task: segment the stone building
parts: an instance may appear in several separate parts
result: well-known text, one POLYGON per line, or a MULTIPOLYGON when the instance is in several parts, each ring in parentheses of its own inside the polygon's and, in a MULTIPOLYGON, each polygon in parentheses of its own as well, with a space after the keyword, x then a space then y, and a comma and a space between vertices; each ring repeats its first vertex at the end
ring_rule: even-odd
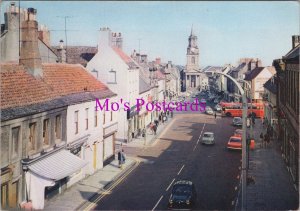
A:
POLYGON ((197 42, 197 36, 193 34, 193 30, 192 28, 188 41, 187 53, 186 54, 187 62, 184 71, 183 82, 184 80, 184 86, 186 90, 192 90, 197 89, 200 85, 201 87, 200 79, 200 75, 201 75, 200 71, 199 62, 199 50, 197 42))
POLYGON ((44 200, 62 192, 76 181, 92 173, 103 166, 105 162, 114 157, 114 136, 116 132, 116 117, 102 112, 95 112, 96 98, 102 101, 107 98, 111 98, 116 95, 102 83, 97 80, 80 65, 43 63, 39 50, 38 25, 34 18, 36 10, 30 9, 27 18, 21 24, 21 49, 19 62, 9 62, 0 64, 1 75, 0 79, 1 91, 1 164, 1 209, 7 209, 16 208, 25 204, 29 205, 34 209, 44 209, 44 200))
POLYGON ((277 74, 277 105, 278 109, 277 113, 278 117, 279 132, 278 139, 280 143, 281 147, 282 155, 295 186, 299 191, 299 96, 300 92, 299 87, 299 66, 300 46, 299 42, 300 40, 300 36, 298 35, 292 37, 292 49, 284 56, 280 59, 273 60, 273 66, 275 66, 277 74))
POLYGON ((118 95, 117 102, 124 102, 129 102, 130 106, 130 111, 124 111, 124 104, 121 103, 120 112, 118 112, 118 120, 119 124, 117 138, 121 141, 130 142, 138 133, 138 126, 139 118, 135 100, 139 97, 139 75, 140 67, 134 60, 123 52, 121 48, 122 45, 116 45, 112 38, 114 34, 109 28, 105 27, 100 29, 100 37, 98 45, 98 53, 88 62, 87 67, 88 71, 97 79, 105 83, 112 91, 118 95))

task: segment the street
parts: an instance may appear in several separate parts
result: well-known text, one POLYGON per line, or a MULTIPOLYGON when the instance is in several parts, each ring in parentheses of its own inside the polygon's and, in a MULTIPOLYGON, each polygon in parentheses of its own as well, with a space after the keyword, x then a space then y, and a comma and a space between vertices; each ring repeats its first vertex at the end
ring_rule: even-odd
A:
POLYGON ((174 118, 173 124, 169 125, 159 138, 154 146, 145 148, 131 148, 124 146, 125 153, 129 156, 137 157, 141 162, 137 168, 115 188, 99 201, 94 210, 150 210, 155 209, 159 210, 166 209, 171 190, 172 184, 179 179, 187 179, 192 181, 195 185, 198 196, 196 209, 234 209, 233 202, 236 198, 238 191, 237 187, 239 182, 239 167, 241 163, 241 152, 229 151, 226 148, 226 144, 235 129, 231 124, 232 118, 218 118, 216 119, 212 116, 195 112, 177 114, 174 118), (208 131, 214 132, 216 144, 212 146, 202 145, 200 141, 203 133, 208 131))

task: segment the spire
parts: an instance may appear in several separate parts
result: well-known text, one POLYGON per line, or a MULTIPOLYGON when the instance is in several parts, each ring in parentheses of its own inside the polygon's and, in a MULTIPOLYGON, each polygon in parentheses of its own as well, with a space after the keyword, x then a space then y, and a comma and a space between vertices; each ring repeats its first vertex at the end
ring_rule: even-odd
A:
POLYGON ((192 23, 191 32, 191 36, 193 36, 193 25, 192 23))

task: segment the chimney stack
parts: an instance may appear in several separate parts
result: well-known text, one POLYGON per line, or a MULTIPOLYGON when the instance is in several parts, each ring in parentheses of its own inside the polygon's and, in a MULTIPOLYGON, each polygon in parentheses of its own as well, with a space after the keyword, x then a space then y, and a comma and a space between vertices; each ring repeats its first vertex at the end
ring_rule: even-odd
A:
POLYGON ((59 47, 57 50, 59 55, 58 56, 59 61, 57 62, 62 63, 66 63, 66 51, 64 47, 64 41, 62 40, 60 40, 59 47))
POLYGON ((36 77, 38 76, 41 77, 43 76, 42 68, 42 64, 41 57, 39 52, 38 43, 38 24, 36 20, 35 21, 36 15, 36 10, 32 8, 28 8, 26 20, 22 22, 21 27, 21 47, 20 60, 20 64, 24 65, 25 69, 31 74, 36 77))
POLYGON ((101 48, 106 47, 112 46, 111 45, 112 35, 111 30, 107 27, 103 27, 105 28, 100 28, 100 37, 98 46, 98 50, 99 52, 101 48))
POLYGON ((293 35, 292 38, 292 48, 295 48, 298 44, 299 46, 300 40, 300 36, 298 35, 293 35))
POLYGON ((155 63, 155 64, 160 65, 161 63, 161 58, 156 58, 155 63))

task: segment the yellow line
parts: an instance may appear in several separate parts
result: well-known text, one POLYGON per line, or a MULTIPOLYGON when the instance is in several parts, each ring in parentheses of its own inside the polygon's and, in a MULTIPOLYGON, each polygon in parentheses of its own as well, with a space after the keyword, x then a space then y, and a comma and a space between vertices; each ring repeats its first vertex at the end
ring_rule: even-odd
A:
POLYGON ((93 209, 96 205, 97 207, 97 203, 103 198, 107 195, 107 193, 111 192, 114 188, 124 180, 133 170, 137 168, 137 167, 140 163, 140 161, 136 159, 136 162, 133 168, 131 169, 123 175, 117 180, 114 182, 112 186, 111 186, 106 190, 92 202, 89 203, 91 204, 84 209, 85 211, 93 209))

